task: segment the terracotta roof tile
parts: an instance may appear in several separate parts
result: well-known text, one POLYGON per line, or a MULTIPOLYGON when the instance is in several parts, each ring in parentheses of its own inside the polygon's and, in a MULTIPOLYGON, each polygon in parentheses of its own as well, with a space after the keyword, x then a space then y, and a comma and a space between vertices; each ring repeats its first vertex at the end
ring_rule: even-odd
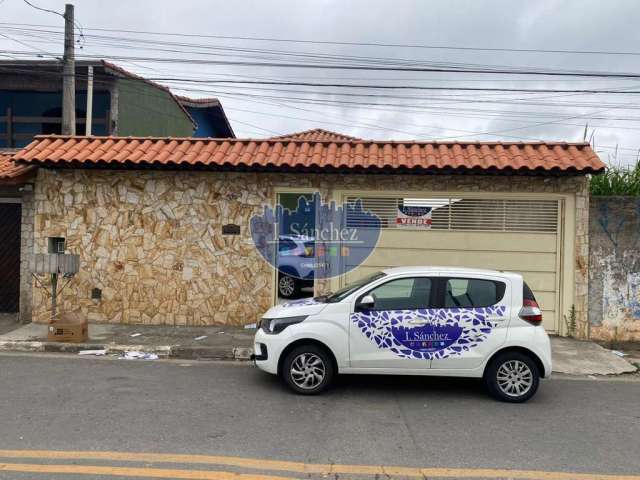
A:
POLYGON ((361 140, 363 139, 326 130, 319 128, 273 137, 270 139, 287 140, 296 140, 319 141, 340 141, 361 140))
POLYGON ((0 151, 0 184, 13 183, 20 183, 28 177, 36 168, 34 165, 16 164, 12 158, 13 151, 0 151))
POLYGON ((50 166, 116 166, 131 167, 135 164, 139 166, 254 169, 259 170, 324 170, 329 171, 355 169, 382 170, 469 170, 533 172, 577 172, 588 173, 601 171, 606 167, 587 143, 574 143, 516 142, 512 143, 492 142, 414 142, 392 141, 273 139, 162 138, 37 136, 35 141, 14 155, 13 159, 29 165, 46 164, 50 166))

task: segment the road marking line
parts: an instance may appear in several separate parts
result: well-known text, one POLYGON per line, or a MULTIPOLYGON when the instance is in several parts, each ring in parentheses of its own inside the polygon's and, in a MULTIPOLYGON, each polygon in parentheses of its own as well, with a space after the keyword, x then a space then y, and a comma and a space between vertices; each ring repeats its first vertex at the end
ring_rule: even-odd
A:
POLYGON ((10 464, 0 463, 0 472, 11 472, 53 474, 75 474, 132 477, 159 478, 201 480, 291 480, 290 478, 274 476, 245 474, 220 471, 209 471, 131 467, 91 466, 54 464, 50 465, 40 464, 10 464))
MULTIPOLYGON (((18 458, 66 460, 96 460, 151 463, 197 464, 225 466, 231 466, 248 469, 326 475, 342 474, 351 475, 376 475, 414 477, 424 478, 429 477, 462 478, 466 477, 483 478, 500 478, 556 480, 640 480, 640 475, 623 475, 550 471, 472 468, 420 468, 393 466, 325 464, 309 464, 301 462, 270 460, 238 457, 180 454, 74 451, 14 450, 0 450, 0 458, 18 458)), ((252 476, 248 474, 237 474, 229 472, 217 472, 228 474, 232 479, 236 475, 252 476)), ((263 479, 281 479, 286 477, 272 477, 265 475, 263 479)))

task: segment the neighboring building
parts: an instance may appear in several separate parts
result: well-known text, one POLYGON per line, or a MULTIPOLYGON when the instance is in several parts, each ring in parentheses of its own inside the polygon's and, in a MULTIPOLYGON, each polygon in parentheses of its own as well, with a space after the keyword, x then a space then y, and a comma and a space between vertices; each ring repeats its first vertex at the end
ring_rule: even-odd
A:
POLYGON ((29 260, 33 254, 33 229, 34 225, 33 182, 35 178, 35 167, 26 165, 17 165, 9 159, 15 151, 5 150, 0 150, 0 314, 15 314, 16 318, 24 323, 31 321, 31 285, 32 281, 29 269, 29 260))
MULTIPOLYGON (((199 100, 179 99, 166 87, 131 73, 106 61, 76 61, 76 135, 85 135, 87 104, 87 81, 88 67, 93 67, 94 73, 92 135, 137 136, 203 136, 234 137, 233 132, 219 102, 214 99, 199 100)), ((0 148, 22 147, 28 144, 36 134, 61 134, 62 76, 62 63, 55 61, 6 61, 0 61, 0 148)))
MULTIPOLYGON (((588 260, 588 175, 605 169, 603 164, 587 143, 544 143, 367 141, 317 130, 272 139, 183 139, 42 137, 14 156, 18 165, 39 166, 35 183, 35 253, 47 251, 48 238, 64 237, 68 251, 81 255, 81 271, 60 297, 61 309, 78 311, 94 322, 182 325, 243 324, 253 322, 276 301, 276 272, 261 256, 253 244, 249 229, 250 218, 286 195, 320 192, 324 200, 349 201, 360 199, 382 217, 383 225, 377 247, 360 268, 338 279, 316 282, 315 291, 339 288, 344 283, 379 268, 414 264, 455 265, 521 271, 542 305, 547 330, 559 333, 565 332, 564 316, 575 306, 580 335, 586 332, 588 260), (432 229, 394 228, 398 207, 417 204, 434 206, 432 229)), ((41 288, 33 288, 34 319, 46 318, 48 301, 41 288)))
POLYGON ((186 109, 197 124, 197 128, 193 135, 195 137, 226 138, 235 138, 235 135, 220 102, 217 98, 209 98, 193 99, 181 96, 177 96, 178 100, 186 109))

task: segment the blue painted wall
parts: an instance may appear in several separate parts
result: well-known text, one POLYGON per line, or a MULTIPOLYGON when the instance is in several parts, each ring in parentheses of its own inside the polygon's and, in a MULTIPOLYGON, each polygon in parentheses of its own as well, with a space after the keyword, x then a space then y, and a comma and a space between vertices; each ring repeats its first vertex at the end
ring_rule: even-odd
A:
MULTIPOLYGON (((61 108, 62 102, 62 92, 46 92, 24 91, 0 90, 0 116, 5 116, 7 107, 11 107, 13 116, 45 116, 46 112, 61 108)), ((105 119, 110 104, 110 97, 108 92, 94 92, 93 107, 93 119, 105 119)), ((43 124, 18 124, 14 123, 14 133, 28 133, 34 135, 43 133, 43 124)), ((76 92, 76 107, 77 115, 84 117, 86 110, 86 92, 76 92)), ((99 125, 93 124, 92 133, 96 135, 107 135, 106 125, 99 125)), ((32 140, 26 139, 18 139, 14 146, 19 147, 28 144, 32 140)), ((7 126, 5 122, 0 122, 0 134, 5 134, 7 126)), ((0 147, 8 147, 6 140, 0 138, 0 147)), ((84 135, 84 126, 76 132, 84 135)))
POLYGON ((187 110, 197 124, 197 128, 193 136, 201 138, 207 137, 222 138, 226 138, 233 137, 233 133, 229 128, 225 120, 224 116, 219 107, 199 108, 185 106, 187 110))
POLYGON ((196 137, 214 137, 218 136, 216 133, 216 129, 211 117, 207 111, 207 109, 199 108, 194 108, 186 107, 187 110, 197 124, 197 128, 193 135, 196 137))

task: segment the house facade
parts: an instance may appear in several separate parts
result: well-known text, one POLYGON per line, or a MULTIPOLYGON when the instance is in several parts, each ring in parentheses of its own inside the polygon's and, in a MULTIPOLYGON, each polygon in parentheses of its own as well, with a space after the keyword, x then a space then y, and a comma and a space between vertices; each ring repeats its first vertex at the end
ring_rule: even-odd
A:
MULTIPOLYGON (((57 61, 34 61, 0 60, 0 297, 0 312, 14 315, 23 323, 31 321, 32 290, 29 260, 33 254, 33 200, 37 172, 32 166, 15 164, 10 158, 18 149, 31 143, 36 135, 61 133, 62 65, 57 61)), ((136 75, 114 64, 104 61, 80 61, 76 62, 76 134, 83 135, 86 130, 89 67, 93 70, 93 98, 91 108, 91 131, 93 135, 217 136, 222 138, 235 136, 218 99, 196 100, 175 96, 167 87, 136 75)))
MULTIPOLYGON (((265 310, 279 301, 277 291, 278 271, 258 250, 251 234, 251 220, 292 195, 308 197, 319 192, 323 202, 334 201, 340 205, 358 202, 380 219, 376 247, 356 265, 344 265, 343 276, 315 279, 314 292, 334 290, 363 275, 382 268, 411 264, 450 265, 521 271, 541 304, 548 331, 564 333, 564 317, 574 306, 581 335, 586 335, 588 259, 588 175, 605 167, 587 144, 533 143, 381 142, 360 140, 321 130, 270 139, 255 140, 41 137, 13 157, 15 164, 38 168, 34 184, 34 252, 46 252, 52 238, 63 239, 67 252, 79 254, 82 268, 60 297, 62 311, 78 311, 95 322, 183 325, 240 325, 255 322, 265 310), (430 210, 429 228, 398 228, 396 213, 406 207, 430 210)), ((33 320, 47 320, 48 298, 41 288, 33 286, 33 320)), ((341 244, 322 260, 346 263, 341 244)))

